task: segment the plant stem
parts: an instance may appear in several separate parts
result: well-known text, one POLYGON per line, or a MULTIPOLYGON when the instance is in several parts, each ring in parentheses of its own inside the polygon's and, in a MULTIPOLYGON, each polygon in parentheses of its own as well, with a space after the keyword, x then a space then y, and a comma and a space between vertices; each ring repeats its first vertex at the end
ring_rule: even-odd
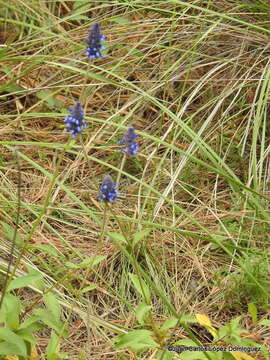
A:
POLYGON ((116 183, 119 187, 120 180, 122 173, 124 165, 126 161, 127 156, 125 152, 124 155, 122 159, 120 167, 117 178, 116 183))
POLYGON ((19 159, 18 154, 16 148, 14 151, 18 173, 17 199, 18 201, 17 203, 17 207, 15 223, 15 228, 13 234, 12 242, 11 246, 9 262, 8 261, 8 266, 1 296, 0 303, 0 311, 2 306, 5 294, 8 286, 9 276, 13 258, 14 250, 15 250, 16 240, 17 235, 19 226, 20 215, 21 203, 21 171, 19 159))

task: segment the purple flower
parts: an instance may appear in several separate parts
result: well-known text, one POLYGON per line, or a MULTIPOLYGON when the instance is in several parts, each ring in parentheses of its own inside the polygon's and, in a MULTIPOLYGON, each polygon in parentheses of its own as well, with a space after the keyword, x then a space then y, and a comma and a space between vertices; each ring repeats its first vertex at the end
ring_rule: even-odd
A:
POLYGON ((82 108, 80 102, 77 102, 73 107, 69 109, 70 115, 66 116, 65 120, 66 124, 66 130, 72 134, 72 138, 75 138, 78 133, 81 133, 81 128, 83 128, 87 127, 86 123, 83 121, 84 113, 83 109, 82 108))
POLYGON ((89 30, 89 34, 87 38, 86 37, 86 42, 88 46, 86 49, 86 55, 89 59, 93 59, 101 57, 103 57, 102 53, 101 55, 101 50, 105 48, 101 44, 101 42, 104 41, 105 37, 104 35, 100 33, 100 27, 99 23, 97 23, 93 25, 93 27, 89 30))
POLYGON ((105 176, 100 189, 100 194, 97 199, 98 201, 102 200, 106 202, 112 203, 116 201, 117 199, 118 193, 116 189, 116 183, 114 183, 111 177, 112 176, 107 175, 105 176))
POLYGON ((130 126, 127 131, 124 137, 124 138, 117 142, 117 144, 125 144, 126 148, 125 149, 121 149, 120 151, 132 156, 135 155, 138 151, 139 147, 137 143, 134 140, 140 136, 136 135, 134 128, 130 126))

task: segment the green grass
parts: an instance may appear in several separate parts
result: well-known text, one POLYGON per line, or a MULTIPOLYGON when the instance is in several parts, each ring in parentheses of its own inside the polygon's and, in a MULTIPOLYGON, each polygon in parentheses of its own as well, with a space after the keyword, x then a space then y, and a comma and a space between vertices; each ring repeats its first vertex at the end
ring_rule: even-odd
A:
MULTIPOLYGON (((11 265, 11 273, 16 279, 34 269, 43 276, 44 286, 42 290, 36 282, 12 291, 30 312, 43 304, 44 292, 57 296, 69 333, 68 339, 58 334, 62 352, 67 352, 67 359, 109 358, 162 358, 153 349, 143 355, 113 346, 115 337, 133 330, 151 329, 160 346, 187 339, 200 342, 200 334, 192 335, 192 326, 180 319, 182 315, 206 314, 218 329, 239 316, 243 316, 241 325, 258 344, 270 347, 266 326, 259 322, 269 317, 269 149, 268 102, 270 89, 269 52, 270 27, 268 17, 270 6, 266 1, 159 1, 62 1, 12 0, 8 2, 0 1, 0 104, 1 118, 0 163, 1 233, 0 282, 4 283, 15 228, 18 199, 18 173, 20 169, 20 215, 14 260, 11 265), (88 126, 80 140, 70 141, 63 122, 68 110, 77 100, 82 102, 88 126), (94 22, 100 22, 102 31, 106 36, 105 59, 90 61, 85 57, 85 39, 89 28, 94 22), (110 174, 115 181, 119 178, 120 200, 104 213, 105 206, 96 200, 104 174, 110 174), (123 155, 116 144, 130 124, 139 135, 140 150, 136 158, 128 157, 121 168, 123 155), (172 315, 180 320, 167 334, 160 335, 158 327, 172 315), (140 321, 135 310, 141 302, 151 307, 151 313, 140 321), (90 260, 86 266, 83 261, 97 255, 107 257, 94 267, 90 260), (150 233, 133 246, 134 235, 148 228, 150 233), (254 304, 259 321, 251 321, 250 304, 254 304), (135 286, 130 273, 138 276, 139 286, 135 286), (92 290, 82 291, 88 285, 92 290)), ((37 348, 41 360, 46 358, 46 347, 52 335, 49 329, 36 332, 37 348)), ((215 359, 213 353, 207 353, 208 358, 215 359)))

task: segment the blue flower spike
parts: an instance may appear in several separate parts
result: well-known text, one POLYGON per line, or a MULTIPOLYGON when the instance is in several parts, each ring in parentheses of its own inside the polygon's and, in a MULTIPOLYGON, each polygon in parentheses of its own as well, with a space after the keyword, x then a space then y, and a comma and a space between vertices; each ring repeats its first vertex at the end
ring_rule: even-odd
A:
POLYGON ((116 202, 118 194, 117 190, 116 189, 117 185, 113 181, 111 177, 112 176, 106 175, 103 180, 100 190, 100 194, 97 199, 98 201, 103 200, 103 201, 111 203, 116 202))
POLYGON ((101 58, 104 56, 101 54, 101 50, 105 48, 104 47, 101 43, 105 40, 105 36, 104 35, 100 33, 100 27, 99 23, 97 23, 93 25, 93 27, 89 30, 89 34, 87 38, 86 37, 86 42, 88 46, 86 49, 86 56, 90 59, 101 58))
POLYGON ((123 139, 119 140, 117 144, 125 144, 126 147, 127 148, 119 150, 122 152, 132 156, 135 155, 138 151, 139 147, 135 139, 139 137, 135 132, 134 128, 130 126, 127 131, 123 139))
POLYGON ((81 106, 80 102, 76 102, 74 106, 68 110, 70 113, 70 115, 66 116, 65 120, 66 124, 66 128, 67 132, 71 132, 72 139, 73 138, 75 138, 78 133, 81 133, 82 129, 83 128, 87 127, 87 124, 83 121, 84 113, 84 112, 81 106))

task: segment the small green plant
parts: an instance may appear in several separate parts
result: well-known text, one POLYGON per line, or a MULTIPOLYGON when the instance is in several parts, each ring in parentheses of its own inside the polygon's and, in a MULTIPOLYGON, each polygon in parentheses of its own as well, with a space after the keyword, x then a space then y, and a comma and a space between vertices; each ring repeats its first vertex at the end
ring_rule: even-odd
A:
MULTIPOLYGON (((146 351, 155 351, 157 358, 161 358, 165 353, 167 359, 172 359, 172 355, 166 348, 166 341, 168 341, 168 337, 171 329, 175 327, 178 323, 178 319, 174 317, 168 318, 160 327, 153 321, 151 311, 151 306, 146 304, 147 303, 142 302, 137 308, 135 313, 138 324, 138 326, 143 328, 133 330, 124 335, 121 335, 115 338, 115 347, 117 350, 124 349, 128 349, 137 355, 139 355, 146 351)), ((138 283, 136 278, 134 285, 137 287, 138 283)))
POLYGON ((139 358, 147 350, 151 355, 155 354, 156 359, 164 359, 168 360, 172 359, 174 353, 181 353, 180 358, 184 360, 205 360, 209 359, 214 360, 228 359, 245 360, 253 360, 253 356, 246 354, 253 348, 256 352, 260 352, 264 359, 269 360, 269 355, 267 349, 259 344, 250 339, 244 338, 240 336, 248 332, 240 326, 241 317, 235 318, 217 330, 212 326, 211 321, 208 317, 202 314, 196 314, 196 316, 182 316, 180 321, 174 317, 168 318, 160 327, 152 321, 151 306, 142 303, 138 307, 135 312, 138 325, 143 328, 130 331, 128 334, 118 336, 115 340, 115 348, 119 350, 122 349, 128 349, 135 354, 135 358, 139 358), (212 344, 200 345, 192 339, 186 339, 178 340, 168 346, 172 331, 177 325, 181 326, 185 326, 190 323, 196 323, 204 327, 213 337, 212 344), (247 348, 246 352, 243 348, 247 348))
POLYGON ((67 331, 64 324, 61 320, 61 310, 56 296, 51 293, 45 294, 42 297, 45 307, 36 307, 35 304, 30 305, 21 300, 19 296, 12 293, 17 289, 21 289, 27 286, 42 286, 43 282, 42 275, 38 272, 33 270, 27 275, 21 276, 11 281, 8 286, 0 311, 0 323, 4 325, 0 330, 0 355, 17 355, 22 360, 29 359, 36 342, 34 334, 39 330, 44 328, 51 329, 51 335, 46 354, 48 360, 55 360, 59 358, 65 358, 65 353, 60 353, 59 338, 67 336, 67 331))
POLYGON ((243 304, 248 305, 248 303, 254 303, 258 307, 263 309, 269 307, 270 295, 268 290, 270 285, 269 274, 269 265, 268 260, 266 257, 255 255, 257 254, 251 255, 244 257, 243 263, 244 267, 247 271, 239 270, 235 273, 229 276, 228 288, 225 293, 225 296, 231 304, 232 298, 233 300, 232 306, 237 307, 243 307, 243 304), (260 287, 252 280, 248 274, 251 274, 257 281, 261 285, 260 287))

